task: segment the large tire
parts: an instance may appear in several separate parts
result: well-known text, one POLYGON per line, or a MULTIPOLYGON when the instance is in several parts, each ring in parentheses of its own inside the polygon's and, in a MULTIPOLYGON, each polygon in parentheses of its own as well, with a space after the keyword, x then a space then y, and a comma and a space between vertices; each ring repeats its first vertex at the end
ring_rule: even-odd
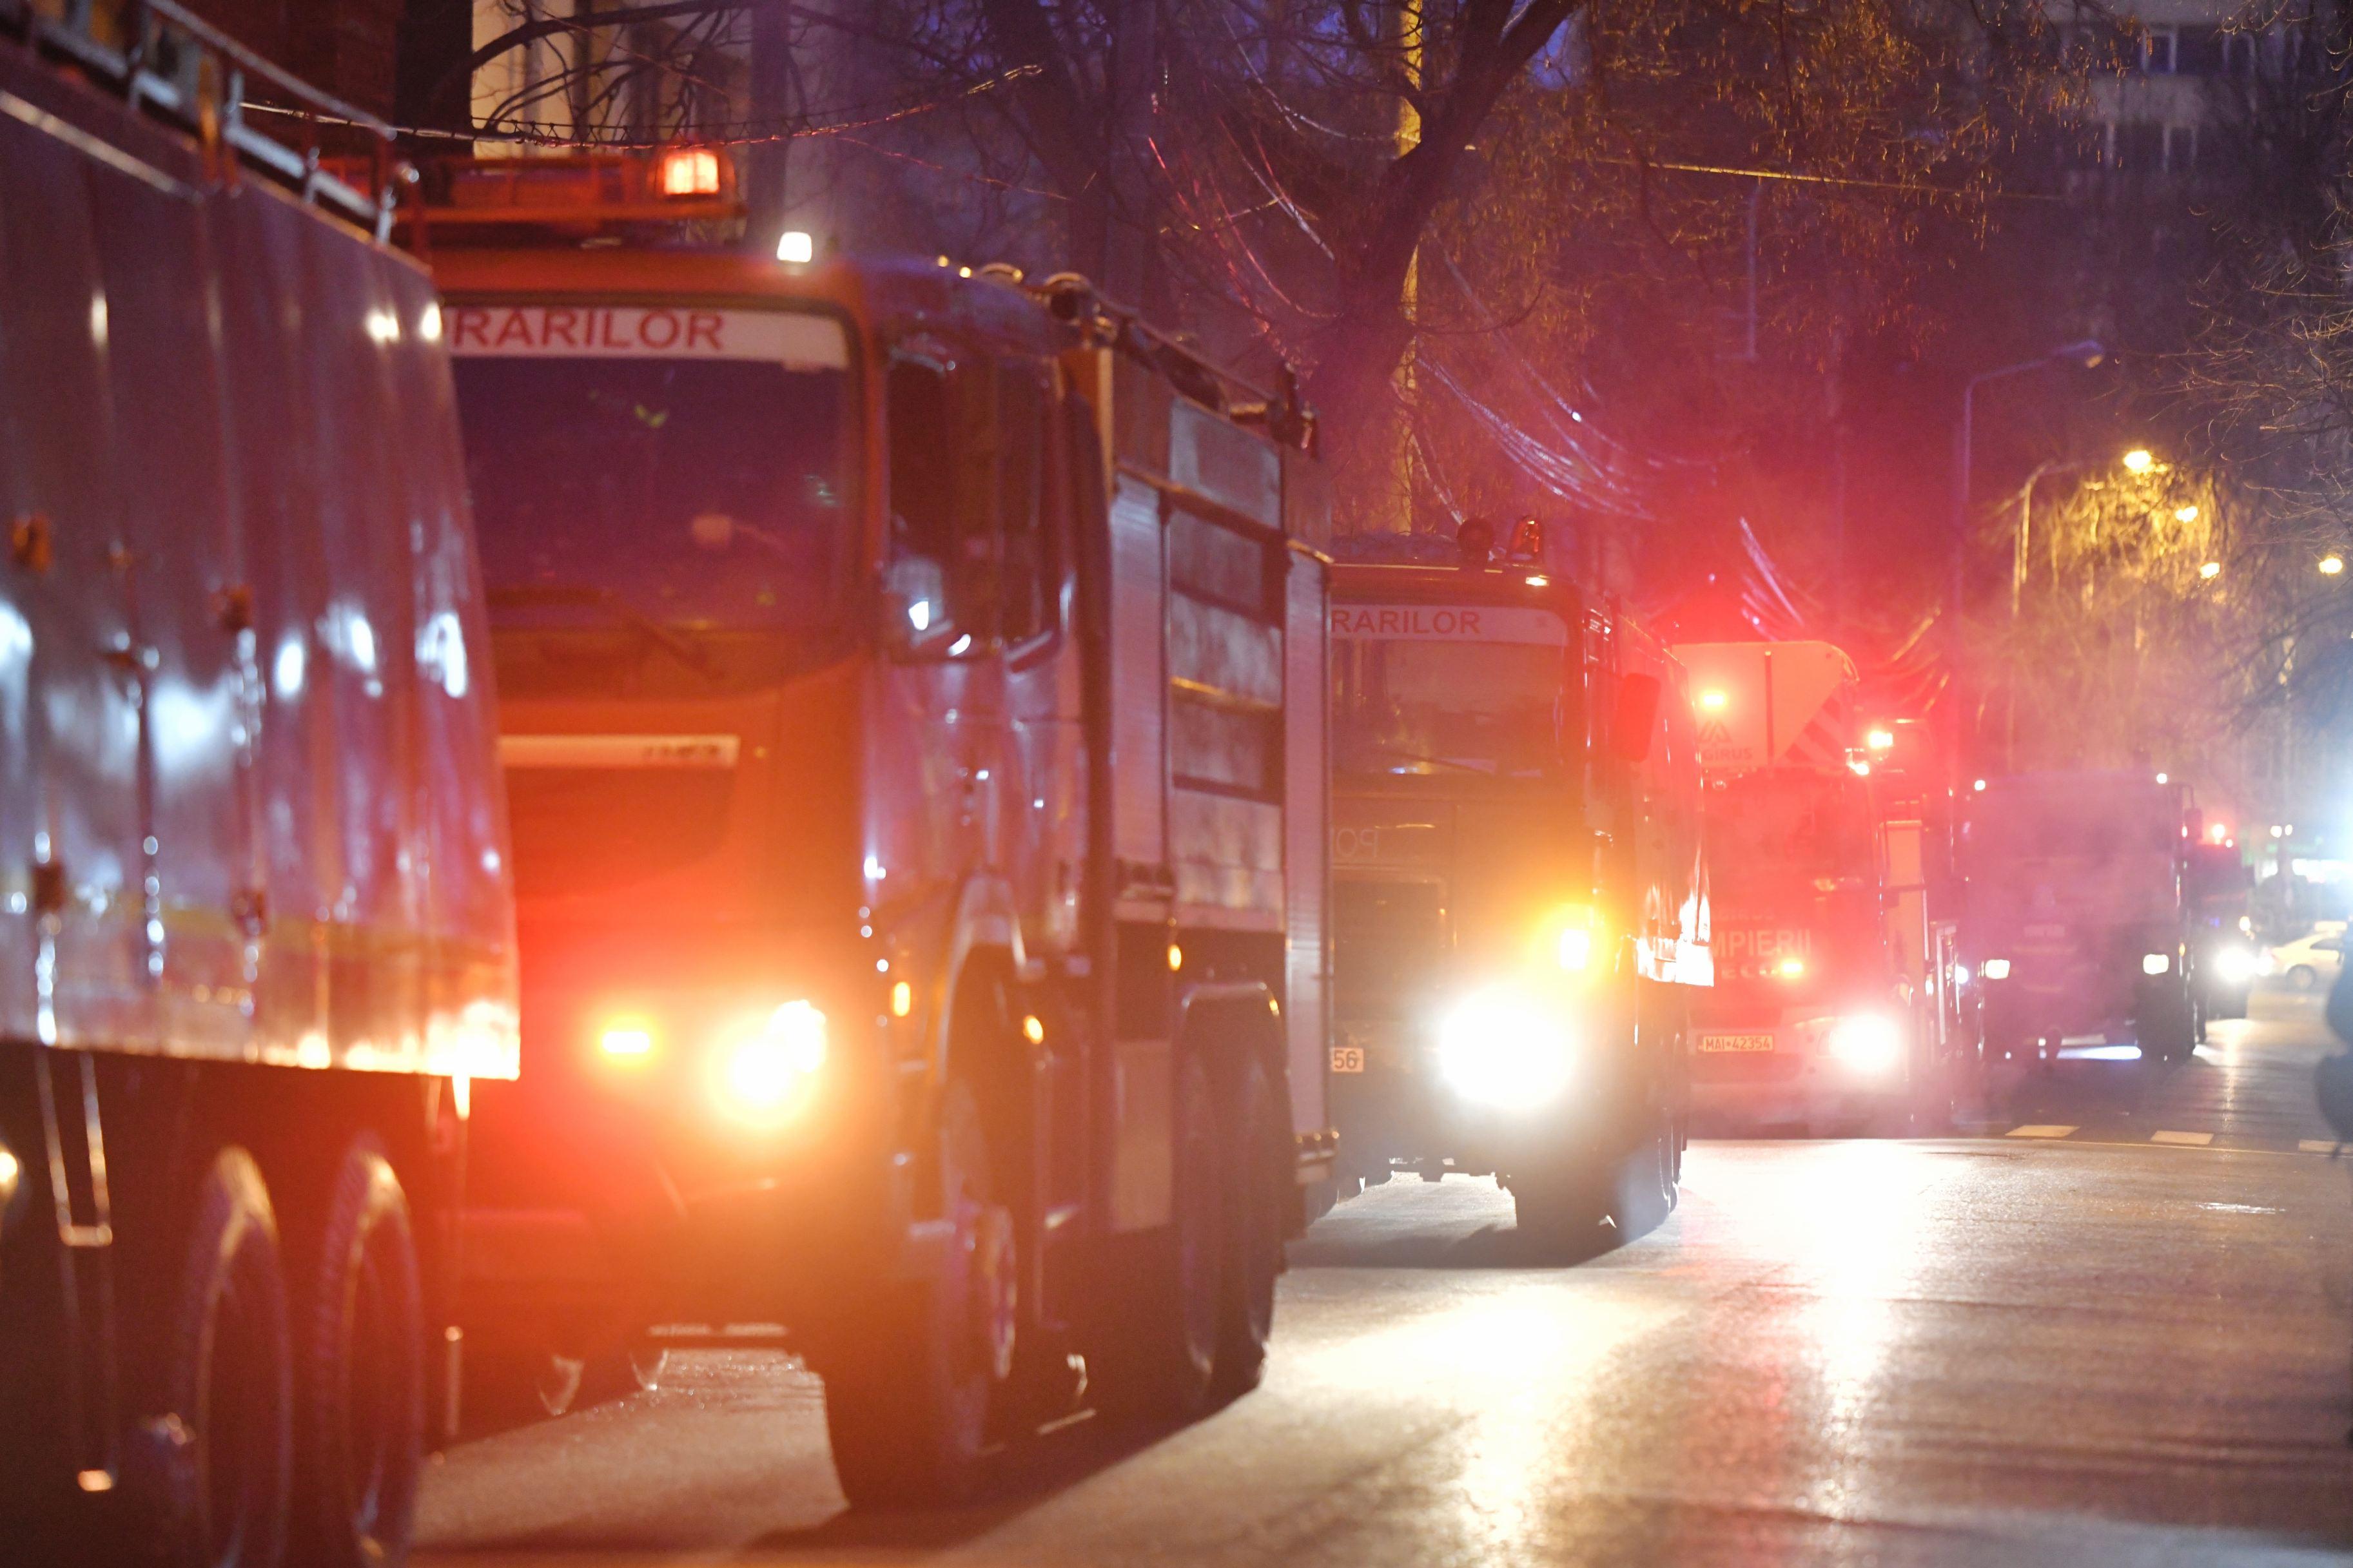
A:
POLYGON ((1621 1240, 1630 1240, 1648 1234, 1662 1224, 1675 1205, 1673 1133, 1672 1121, 1662 1109, 1652 1113, 1653 1130, 1641 1139, 1620 1163, 1610 1211, 1621 1240))
POLYGON ((317 1268, 307 1292, 299 1411, 303 1442, 298 1478, 297 1529, 304 1543, 303 1561, 326 1568, 396 1568, 406 1560, 422 1469, 427 1396, 422 1291, 409 1211, 397 1174, 373 1140, 363 1140, 347 1152, 330 1194, 317 1268))
POLYGON ((2184 1062, 2191 1058, 2196 1042, 2193 1010, 2187 996, 2169 994, 2155 1004, 2136 1026, 2144 1055, 2168 1063, 2184 1062))
POLYGON ((1221 1122, 1229 1136, 1223 1298, 1212 1378, 1214 1395, 1230 1400, 1256 1387, 1261 1379, 1272 1327, 1276 1282, 1284 1264, 1285 1200, 1298 1201, 1291 1177, 1288 1118, 1280 1114, 1271 1078, 1261 1061, 1252 1055, 1233 1074, 1221 1122))
POLYGON ((292 1354, 286 1289, 276 1220, 261 1172, 246 1151, 223 1150, 200 1177, 191 1205, 187 1245, 163 1359, 164 1407, 185 1438, 172 1467, 164 1559, 175 1568, 275 1568, 284 1556, 289 1519, 293 1447, 292 1354))
POLYGON ((936 1507, 967 1500, 981 1489, 993 1447, 992 1410, 1013 1371, 1018 1270, 1015 1224, 992 1166, 977 1100, 968 1083, 951 1080, 940 1113, 939 1154, 942 1214, 951 1223, 939 1267, 932 1278, 892 1289, 851 1327, 856 1342, 839 1346, 823 1369, 828 1425, 838 1480, 853 1507, 936 1507))
POLYGON ((1109 1414, 1155 1423, 1186 1421, 1206 1411, 1211 1400, 1220 1331, 1226 1310, 1227 1205, 1215 1100, 1205 1067, 1196 1053, 1181 1050, 1174 1073, 1173 1224, 1139 1278, 1107 1345, 1101 1403, 1109 1414))
POLYGON ((1614 1172, 1596 1171, 1580 1163, 1540 1172, 1513 1173, 1509 1184, 1514 1202, 1516 1227, 1527 1243, 1546 1256, 1579 1258, 1599 1248, 1598 1232, 1615 1201, 1614 1172))
POLYGON ((2317 972, 2314 966, 2300 963, 2291 967, 2286 973, 2285 977, 2293 988, 2300 993, 2310 993, 2317 988, 2319 979, 2317 972))

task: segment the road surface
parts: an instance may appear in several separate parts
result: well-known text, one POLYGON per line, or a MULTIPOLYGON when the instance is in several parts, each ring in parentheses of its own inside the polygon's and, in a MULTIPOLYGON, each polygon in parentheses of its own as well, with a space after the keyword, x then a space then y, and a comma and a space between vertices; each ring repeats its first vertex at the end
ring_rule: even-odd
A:
POLYGON ((2259 997, 2253 1021, 2217 1025, 2198 1062, 2170 1070, 2117 1060, 2071 1061, 1974 1135, 1936 1141, 1695 1143, 1683 1206, 1659 1233, 1567 1268, 1524 1262, 1513 1239, 1510 1199, 1485 1181, 1391 1182, 1334 1211, 1298 1246, 1281 1296, 1278 1347, 1263 1388, 1199 1425, 1148 1441, 1078 1426, 1046 1441, 999 1503, 934 1518, 849 1515, 830 1479, 816 1381, 775 1353, 679 1354, 660 1391, 462 1446, 437 1464, 423 1503, 426 1564, 863 1563, 1421 1565, 1546 1563, 2105 1564, 2335 1560, 2352 1552, 2353 1189, 2310 1107, 2309 1067, 2327 1047, 2312 998, 2259 997))

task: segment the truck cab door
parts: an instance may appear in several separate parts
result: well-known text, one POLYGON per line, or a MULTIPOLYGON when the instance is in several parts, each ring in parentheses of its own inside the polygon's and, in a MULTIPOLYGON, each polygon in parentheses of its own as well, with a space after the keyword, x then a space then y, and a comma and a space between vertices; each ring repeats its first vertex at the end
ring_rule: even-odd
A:
POLYGON ((921 353, 895 356, 887 370, 886 415, 891 510, 886 573, 896 609, 909 623, 896 631, 901 654, 886 668, 880 752, 889 777, 877 779, 892 900, 952 888, 987 862, 1005 712, 1002 657, 997 637, 998 572, 995 534, 991 407, 986 363, 961 362, 944 345, 926 343, 921 353))
POLYGON ((1079 892, 1087 839, 1087 801, 1082 692, 1075 629, 1069 624, 1073 582, 1071 459, 1069 421, 1054 417, 1062 406, 1040 365, 1009 364, 1000 392, 1002 521, 1008 701, 1016 761, 1008 778, 1006 865, 1014 883, 1027 946, 1033 954, 1061 954, 1077 947, 1079 892))

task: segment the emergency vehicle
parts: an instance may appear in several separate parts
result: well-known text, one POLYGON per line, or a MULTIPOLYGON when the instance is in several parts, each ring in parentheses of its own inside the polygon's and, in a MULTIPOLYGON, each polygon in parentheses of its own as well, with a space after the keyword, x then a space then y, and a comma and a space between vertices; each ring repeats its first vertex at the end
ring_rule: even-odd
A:
POLYGON ((2067 1044, 2137 1044, 2145 1058, 2179 1062, 2191 1055, 2199 1028, 2196 873, 2189 854, 2201 826, 2187 785, 2136 771, 2031 773, 1993 779, 1970 797, 1960 846, 1967 887, 1965 955, 1981 975, 1984 1053, 1989 1068, 2049 1066, 2067 1044))
POLYGON ((2187 871, 2191 909, 2200 1041, 2203 1042, 2207 1020, 2245 1017, 2254 981, 2263 971, 2264 956, 2254 942, 2251 897, 2253 879, 2228 824, 2210 819, 2189 847, 2187 871))
POLYGON ((1438 1180, 1450 1171, 1498 1173, 1528 1232, 1571 1245, 1609 1215, 1626 1235, 1651 1229, 1675 1202, 1683 1138, 1684 1020, 1689 994, 1708 983, 1708 887, 1700 842, 1698 757, 1680 667, 1615 607, 1545 568, 1533 524, 1499 552, 1474 520, 1453 565, 1421 560, 1412 541, 1346 540, 1334 574, 1335 1114, 1341 1139, 1342 1194, 1398 1169, 1438 1180))
POLYGON ((446 1431, 456 1398, 455 1246, 470 1090, 517 1065, 512 917, 487 633, 439 308, 424 269, 382 242, 390 212, 246 119, 250 97, 334 119, 389 150, 389 131, 283 75, 164 0, 0 12, 0 1557, 11 1563, 397 1563, 406 1557, 426 1444, 446 1431))
POLYGON ((1689 669, 1699 732, 1715 931, 1716 985, 1694 1008, 1694 1107, 1712 1119, 1894 1132, 1944 1118, 1963 1033, 1952 978, 1957 957, 1951 921, 1932 920, 1929 893, 1939 863, 1940 772, 1917 749, 1918 727, 1866 726, 1861 720, 1855 668, 1843 651, 1826 642, 1678 644, 1673 651, 1689 669))
POLYGON ((789 263, 691 244, 630 245, 649 216, 726 225, 736 212, 724 159, 687 148, 649 163, 557 158, 431 173, 427 227, 444 298, 491 597, 516 851, 523 971, 523 1081, 480 1105, 471 1321, 528 1368, 556 1353, 624 1381, 683 1326, 702 1344, 785 1340, 822 1373, 837 1472, 853 1502, 953 1499, 981 1484, 992 1451, 1086 1402, 1188 1413, 1258 1381, 1283 1249, 1332 1154, 1325 1105, 1325 562, 1309 547, 1328 505, 1296 395, 1251 388, 1063 276, 1040 284, 926 258, 789 263))

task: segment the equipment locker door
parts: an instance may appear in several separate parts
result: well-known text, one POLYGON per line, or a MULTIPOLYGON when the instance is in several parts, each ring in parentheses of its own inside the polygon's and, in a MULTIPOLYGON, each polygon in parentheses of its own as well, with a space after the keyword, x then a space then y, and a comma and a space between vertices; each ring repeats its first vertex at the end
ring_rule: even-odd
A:
POLYGON ((0 879, 5 879, 7 977, 0 985, 8 1032, 51 1042, 137 1044, 152 1038, 142 781, 150 668, 131 610, 108 364, 109 308, 90 210, 93 182, 130 178, 21 118, 0 118, 0 491, 12 539, 0 624, 0 879))

